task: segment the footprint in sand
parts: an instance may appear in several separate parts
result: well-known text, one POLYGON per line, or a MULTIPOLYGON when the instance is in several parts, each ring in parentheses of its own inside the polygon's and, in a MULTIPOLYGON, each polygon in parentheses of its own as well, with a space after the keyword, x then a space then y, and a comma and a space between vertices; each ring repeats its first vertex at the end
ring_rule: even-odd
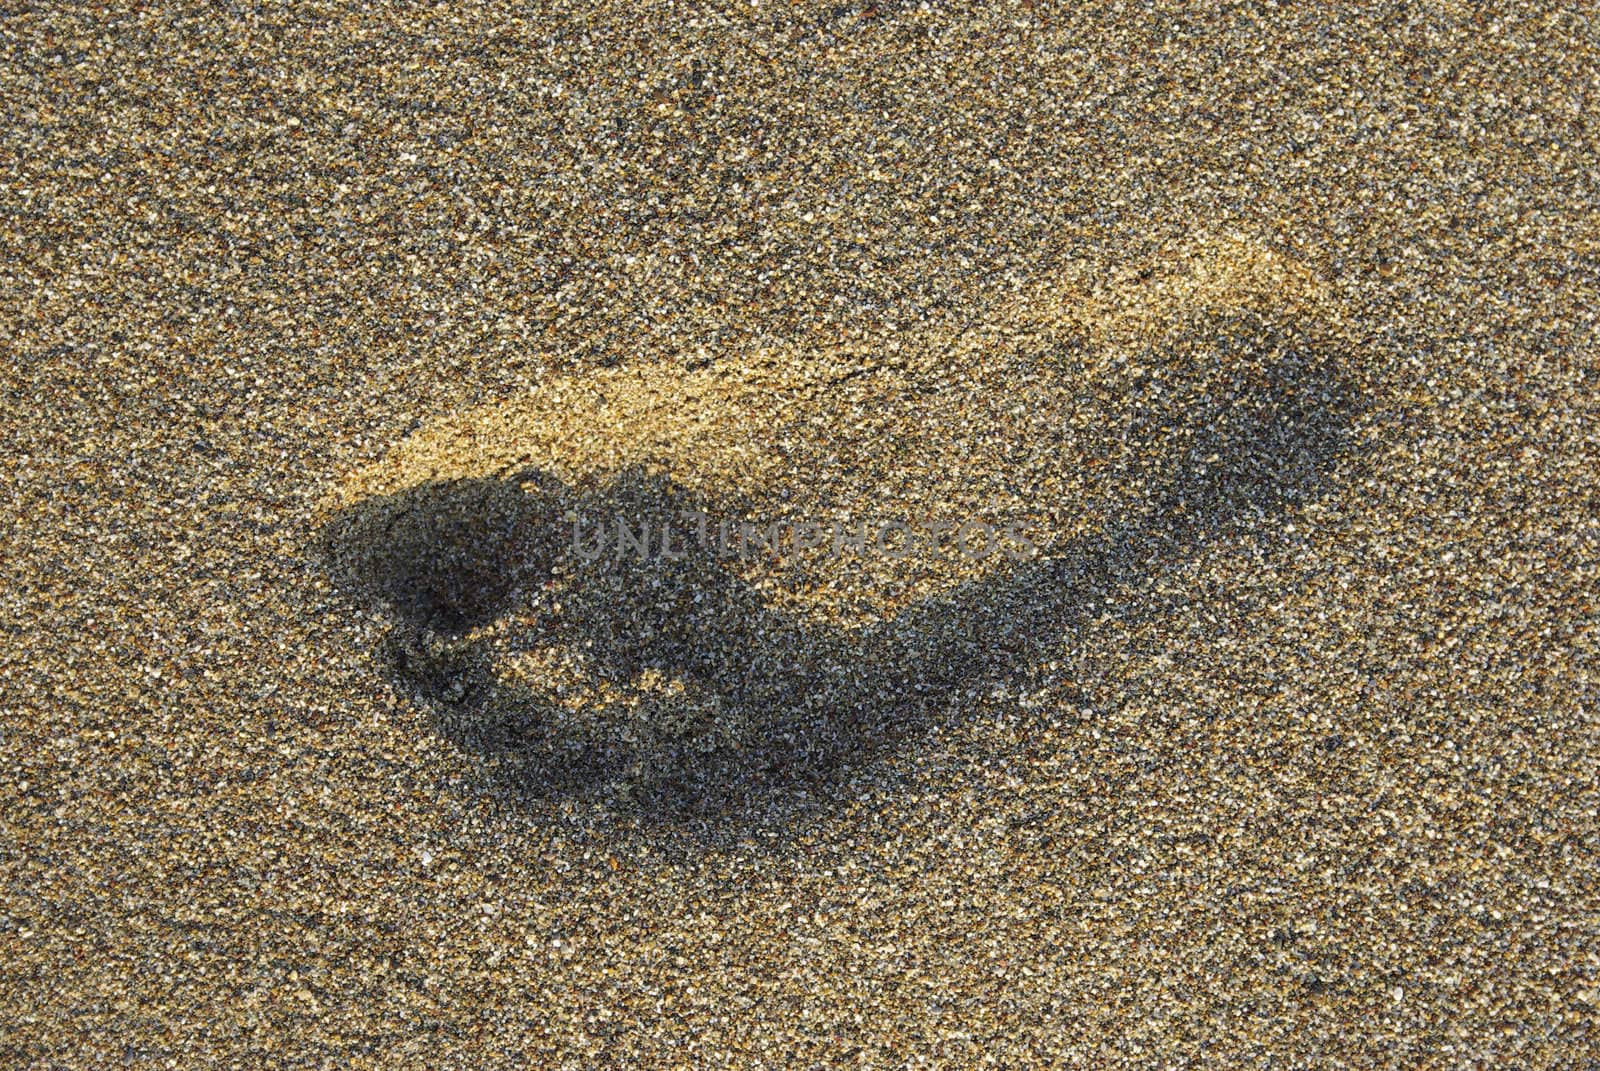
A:
POLYGON ((778 794, 824 794, 822 781, 901 745, 961 685, 1020 673, 1068 644, 1088 605, 1140 613, 1142 583, 1228 532, 1267 520, 1323 489, 1356 406, 1346 383, 1349 349, 1332 332, 1328 290, 1293 260, 1241 239, 1199 240, 1097 287, 1056 282, 1014 301, 994 323, 953 336, 911 335, 870 350, 730 353, 704 368, 645 361, 544 384, 532 397, 437 419, 343 482, 328 503, 320 544, 339 585, 359 598, 383 604, 396 623, 383 655, 398 680, 425 703, 444 737, 483 756, 505 783, 531 796, 590 795, 667 815, 732 813, 778 794))

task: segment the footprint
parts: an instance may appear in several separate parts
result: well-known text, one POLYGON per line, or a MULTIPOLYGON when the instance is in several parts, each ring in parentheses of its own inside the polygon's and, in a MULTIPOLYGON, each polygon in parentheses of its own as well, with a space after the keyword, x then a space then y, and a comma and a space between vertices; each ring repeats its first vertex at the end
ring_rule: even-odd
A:
POLYGON ((1239 238, 1199 240, 1097 286, 1058 281, 1015 299, 995 322, 954 336, 910 333, 873 349, 731 354, 704 368, 648 360, 544 384, 534 396, 435 420, 341 484, 328 503, 320 545, 341 588, 386 608, 396 624, 383 654, 394 676, 429 708, 439 731, 529 798, 582 794, 658 818, 750 815, 787 798, 829 796, 838 773, 892 752, 926 727, 953 688, 1018 673, 1062 650, 1089 604, 1139 613, 1144 582, 1226 534, 1264 523, 1324 490, 1358 404, 1348 385, 1349 348, 1332 334, 1329 291, 1294 261, 1239 238))

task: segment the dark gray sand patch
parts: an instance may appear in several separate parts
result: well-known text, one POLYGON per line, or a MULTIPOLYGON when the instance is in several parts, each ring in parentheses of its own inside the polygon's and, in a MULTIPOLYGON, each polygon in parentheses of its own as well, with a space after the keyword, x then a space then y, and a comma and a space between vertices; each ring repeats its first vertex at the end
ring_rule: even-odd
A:
MULTIPOLYGON (((1194 319, 1161 339, 1161 352, 1135 352, 1118 440, 1136 460, 1110 479, 1127 487, 1115 515, 1090 532, 1065 538, 1040 530, 1027 558, 990 552, 988 570, 854 628, 772 605, 749 574, 780 569, 766 554, 688 539, 666 556, 639 543, 589 547, 575 518, 652 519, 707 515, 763 528, 766 521, 679 485, 670 470, 652 474, 637 466, 580 488, 533 467, 493 478, 437 480, 361 501, 329 520, 322 544, 340 584, 355 596, 387 607, 396 623, 377 653, 402 689, 422 701, 443 738, 482 757, 493 778, 513 796, 535 802, 575 794, 655 827, 723 825, 734 842, 748 835, 744 825, 849 801, 844 782, 927 735, 959 689, 1018 679, 1070 641, 1089 607, 1123 616, 1152 613, 1151 584, 1216 540, 1267 535, 1325 493, 1345 457, 1350 423, 1361 407, 1335 343, 1276 317, 1234 312, 1194 319)), ((780 497, 800 512, 827 478, 802 463, 780 497)), ((857 561, 824 553, 810 568, 850 570, 857 561)), ((812 449, 832 459, 835 444, 824 435, 812 449)), ((1086 457, 1061 456, 1058 464, 1083 466, 1086 457)), ((684 408, 716 402, 692 395, 684 408)))

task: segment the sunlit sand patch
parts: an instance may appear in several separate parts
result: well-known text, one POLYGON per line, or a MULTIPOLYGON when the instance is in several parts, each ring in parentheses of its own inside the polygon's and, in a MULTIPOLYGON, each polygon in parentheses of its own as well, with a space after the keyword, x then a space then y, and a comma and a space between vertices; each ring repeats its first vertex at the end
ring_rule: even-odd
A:
MULTIPOLYGON (((569 486, 601 487, 624 472, 662 475, 691 499, 707 503, 710 524, 748 522, 760 533, 773 523, 813 522, 821 528, 818 546, 782 545, 780 554, 734 553, 724 565, 775 606, 846 624, 879 619, 939 590, 995 569, 1006 553, 966 554, 955 538, 968 522, 1022 531, 1027 541, 1003 548, 1018 553, 1094 531, 1127 505, 1129 488, 1114 487, 1117 453, 1126 446, 1106 424, 1107 394, 1146 368, 1177 376, 1194 347, 1163 346, 1199 317, 1219 312, 1264 315, 1305 327, 1326 319, 1327 287, 1295 260, 1241 236, 1201 237, 1116 272, 1108 283, 1056 278, 1007 302, 994 322, 955 335, 907 332, 879 346, 796 353, 769 349, 726 354, 706 368, 640 358, 623 366, 554 379, 526 397, 448 415, 430 422, 335 489, 329 511, 431 481, 500 478, 537 470, 569 486), (865 523, 869 546, 856 550, 865 523)), ((571 517, 575 528, 614 517, 571 517)), ((667 518, 636 518, 660 528, 667 518)))
MULTIPOLYGON (((1046 330, 1078 332, 1109 359, 1157 342, 1189 316, 1214 308, 1301 310, 1327 299, 1328 289, 1302 265, 1248 239, 1197 239, 1124 273, 1110 286, 1091 289, 1065 281, 1049 282, 1008 303, 999 322, 952 337, 903 338, 876 350, 854 347, 810 354, 764 349, 726 355, 710 366, 691 370, 678 363, 642 361, 553 380, 528 397, 451 414, 425 424, 376 463, 355 473, 335 491, 335 506, 431 480, 484 477, 540 465, 569 480, 638 465, 666 465, 682 485, 720 489, 719 481, 740 477, 756 488, 764 479, 796 477, 783 463, 783 434, 843 432, 873 406, 895 403, 899 390, 983 374, 986 352, 997 336, 1046 330)), ((916 424, 917 407, 899 406, 901 423, 916 424)), ((964 469, 951 473, 951 486, 970 473, 964 469)))
POLYGON ((716 727, 722 707, 715 696, 702 693, 682 676, 649 667, 624 680, 607 680, 603 667, 597 666, 581 652, 565 645, 529 646, 522 646, 496 662, 496 677, 504 684, 531 687, 547 697, 567 723, 557 729, 596 737, 605 731, 616 731, 636 747, 661 739, 698 738, 708 747, 720 741, 706 730, 716 727))

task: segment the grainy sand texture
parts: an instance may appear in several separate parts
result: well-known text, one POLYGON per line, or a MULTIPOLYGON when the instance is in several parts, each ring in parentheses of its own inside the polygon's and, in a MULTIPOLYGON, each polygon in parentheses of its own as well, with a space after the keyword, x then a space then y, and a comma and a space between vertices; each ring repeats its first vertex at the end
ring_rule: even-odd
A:
POLYGON ((1600 151, 1600 22, 1586 6, 779 3, 732 5, 10 6, 0 17, 0 389, 0 1067, 445 1068, 1600 1068, 1600 151))

